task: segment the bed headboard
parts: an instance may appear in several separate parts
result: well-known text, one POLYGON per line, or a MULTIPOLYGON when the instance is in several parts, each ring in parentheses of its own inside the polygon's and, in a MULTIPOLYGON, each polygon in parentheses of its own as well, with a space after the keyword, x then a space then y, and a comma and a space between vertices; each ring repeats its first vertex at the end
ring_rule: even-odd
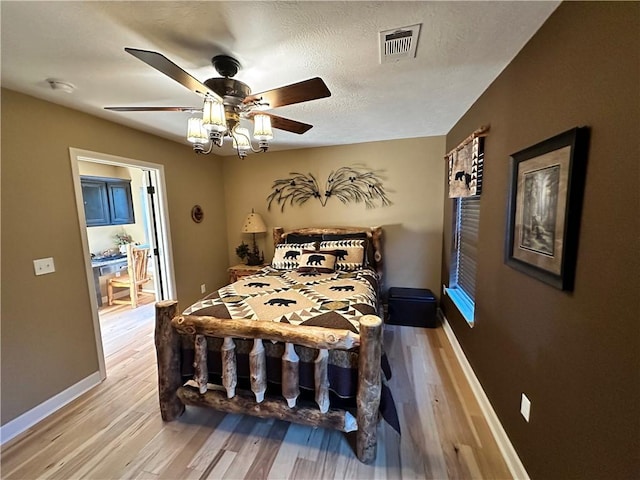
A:
POLYGON ((285 231, 283 227, 274 227, 273 232, 274 246, 285 242, 288 235, 320 236, 325 235, 343 235, 366 234, 367 249, 374 253, 368 257, 373 264, 372 267, 377 273, 380 280, 382 280, 383 267, 382 236, 383 232, 382 227, 309 227, 293 229, 285 231))

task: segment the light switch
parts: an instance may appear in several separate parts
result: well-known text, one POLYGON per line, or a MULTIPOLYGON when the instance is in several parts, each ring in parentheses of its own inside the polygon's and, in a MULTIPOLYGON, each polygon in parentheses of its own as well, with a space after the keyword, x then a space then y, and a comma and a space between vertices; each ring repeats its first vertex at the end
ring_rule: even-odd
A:
POLYGON ((55 272, 54 259, 51 257, 47 258, 37 259, 33 261, 34 265, 35 275, 42 275, 51 273, 55 272))

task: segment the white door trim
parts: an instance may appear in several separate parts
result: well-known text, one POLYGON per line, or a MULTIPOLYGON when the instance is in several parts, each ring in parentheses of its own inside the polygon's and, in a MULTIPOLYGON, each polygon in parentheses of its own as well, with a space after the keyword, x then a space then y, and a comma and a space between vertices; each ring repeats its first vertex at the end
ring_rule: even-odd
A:
POLYGON ((163 254, 164 263, 163 267, 166 286, 166 299, 176 298, 176 293, 167 199, 165 178, 163 165, 144 161, 70 147, 69 152, 82 244, 89 295, 92 308, 92 312, 100 375, 102 381, 106 378, 106 370, 98 312, 98 307, 94 292, 94 286, 93 273, 90 260, 91 256, 86 228, 86 222, 79 171, 78 161, 84 161, 121 166, 130 166, 155 171, 157 180, 156 190, 158 202, 158 216, 161 220, 160 225, 160 247, 163 254))

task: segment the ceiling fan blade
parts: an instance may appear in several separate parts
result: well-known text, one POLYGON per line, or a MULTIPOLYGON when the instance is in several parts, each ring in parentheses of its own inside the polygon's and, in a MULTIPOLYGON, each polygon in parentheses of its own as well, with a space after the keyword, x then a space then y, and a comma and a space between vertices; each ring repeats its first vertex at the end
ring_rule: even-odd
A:
POLYGON ((263 92, 253 94, 244 99, 244 103, 248 103, 261 100, 269 103, 269 108, 274 108, 332 96, 331 93, 322 79, 317 77, 311 79, 263 92))
POLYGON ((142 106, 140 107, 104 107, 104 109, 112 111, 126 112, 145 111, 166 111, 189 112, 198 112, 202 111, 202 108, 194 107, 148 107, 142 106))
POLYGON ((222 99, 214 92, 163 55, 156 52, 125 47, 125 51, 162 73, 168 76, 185 87, 194 92, 202 95, 209 94, 222 103, 222 99))
POLYGON ((256 115, 260 114, 269 116, 271 119, 271 126, 278 129, 287 131, 298 134, 302 134, 314 127, 311 125, 300 122, 286 118, 268 113, 260 111, 253 111, 247 117, 252 118, 256 115))

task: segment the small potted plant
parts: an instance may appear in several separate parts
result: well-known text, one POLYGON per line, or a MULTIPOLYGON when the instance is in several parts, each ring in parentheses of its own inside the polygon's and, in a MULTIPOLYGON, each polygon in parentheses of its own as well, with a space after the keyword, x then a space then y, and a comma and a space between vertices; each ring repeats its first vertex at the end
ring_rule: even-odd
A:
POLYGON ((250 250, 249 245, 248 245, 243 242, 238 246, 237 246, 235 251, 237 256, 243 261, 244 261, 244 259, 249 257, 250 250))
POLYGON ((126 253, 126 245, 135 241, 133 239, 130 235, 123 231, 123 232, 115 234, 116 245, 118 245, 121 253, 126 253))

